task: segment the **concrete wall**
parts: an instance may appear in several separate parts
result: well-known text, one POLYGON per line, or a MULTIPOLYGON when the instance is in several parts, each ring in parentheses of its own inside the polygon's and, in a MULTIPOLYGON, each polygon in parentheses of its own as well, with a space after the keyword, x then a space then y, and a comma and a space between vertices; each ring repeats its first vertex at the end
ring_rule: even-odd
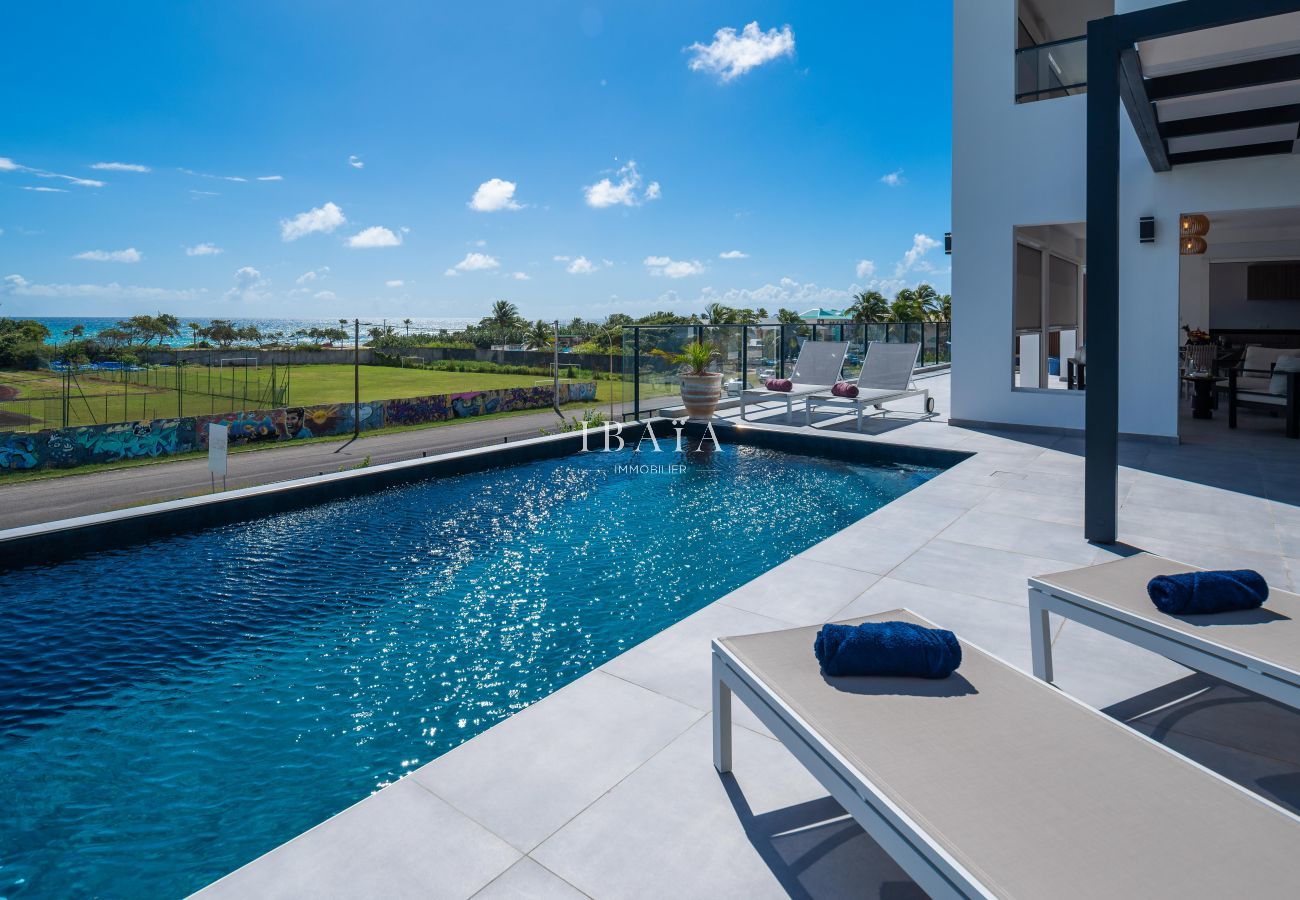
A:
MULTIPOLYGON (((0 471, 42 468, 71 468, 87 464, 172 455, 205 448, 210 424, 229 425, 231 440, 241 443, 283 441, 353 433, 358 415, 360 431, 390 426, 415 425, 510 411, 549 408, 555 400, 553 387, 534 386, 360 403, 358 408, 346 403, 233 412, 220 414, 48 430, 31 433, 0 433, 0 471)), ((595 382, 561 383, 559 404, 595 400, 595 382)))
MULTIPOLYGON (((1081 392, 1012 390, 1007 374, 1011 327, 1012 227, 1086 220, 1086 94, 1017 105, 1013 101, 1015 0, 954 1, 953 295, 958 299, 954 313, 952 418, 1062 428, 1083 428, 1083 397, 1081 392)), ((1178 390, 1176 357, 1181 339, 1178 222, 1180 214, 1300 206, 1300 154, 1183 166, 1169 173, 1153 174, 1126 115, 1121 128, 1120 241, 1121 369, 1120 430, 1129 433, 1172 437, 1177 435, 1178 390), (1137 242, 1138 218, 1155 215, 1158 235, 1154 245, 1137 242)), ((1115 11, 1122 13, 1159 4, 1142 0, 1118 0, 1115 11)))

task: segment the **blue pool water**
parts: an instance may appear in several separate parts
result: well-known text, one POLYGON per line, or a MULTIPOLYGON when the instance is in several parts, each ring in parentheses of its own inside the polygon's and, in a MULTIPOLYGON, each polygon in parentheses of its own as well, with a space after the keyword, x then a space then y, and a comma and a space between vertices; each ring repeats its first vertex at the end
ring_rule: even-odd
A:
POLYGON ((166 897, 195 890, 446 751, 933 476, 937 470, 906 466, 865 466, 729 445, 705 460, 641 453, 642 461, 685 464, 684 471, 619 472, 630 455, 593 453, 433 481, 45 567, 0 573, 0 897, 166 897))

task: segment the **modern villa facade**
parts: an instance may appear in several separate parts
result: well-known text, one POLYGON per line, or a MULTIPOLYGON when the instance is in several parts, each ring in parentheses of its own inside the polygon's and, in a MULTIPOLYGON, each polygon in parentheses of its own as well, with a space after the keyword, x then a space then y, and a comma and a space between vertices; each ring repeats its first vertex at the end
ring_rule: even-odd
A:
POLYGON ((1241 343, 1283 344, 1300 331, 1300 298, 1253 300, 1245 294, 1245 269, 1254 262, 1300 260, 1300 12, 1296 4, 1151 3, 1140 0, 958 0, 954 5, 952 288, 959 301, 953 324, 952 421, 1070 431, 1085 429, 1086 390, 1070 389, 1071 360, 1085 346, 1084 362, 1096 368, 1107 337, 1117 336, 1117 431, 1124 434, 1177 442, 1180 428, 1180 353, 1184 325, 1241 343), (1089 207, 1089 142, 1106 138, 1090 127, 1089 56, 1089 21, 1105 19, 1162 36, 1121 46, 1116 68, 1123 103, 1094 115, 1114 115, 1119 125, 1117 218, 1110 225, 1117 239, 1117 329, 1104 324, 1103 286, 1089 270, 1089 207), (1186 214, 1204 214, 1210 225, 1203 252, 1180 256, 1180 222, 1186 214), (1237 20, 1181 32, 1177 19, 1239 14, 1237 20), (1093 341, 1089 341, 1088 275, 1093 277, 1093 341), (1140 234, 1146 217, 1153 219, 1154 234, 1140 234))

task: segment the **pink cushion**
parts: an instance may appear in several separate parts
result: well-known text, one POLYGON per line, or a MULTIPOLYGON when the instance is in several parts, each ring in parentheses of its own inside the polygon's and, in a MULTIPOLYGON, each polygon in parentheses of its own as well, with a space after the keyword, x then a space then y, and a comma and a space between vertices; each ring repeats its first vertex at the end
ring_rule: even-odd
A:
POLYGON ((856 398, 859 393, 859 388, 854 384, 846 382, 837 382, 831 389, 832 394, 836 396, 848 398, 856 398))
POLYGON ((788 392, 792 391, 793 387, 793 382, 789 379, 768 379, 765 384, 766 388, 771 391, 788 392))

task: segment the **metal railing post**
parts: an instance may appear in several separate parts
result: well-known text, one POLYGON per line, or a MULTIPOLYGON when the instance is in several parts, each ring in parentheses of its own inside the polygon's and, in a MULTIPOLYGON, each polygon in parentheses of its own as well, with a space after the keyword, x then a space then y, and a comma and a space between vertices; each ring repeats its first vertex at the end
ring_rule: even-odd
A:
POLYGON ((640 416, 640 364, 641 360, 640 345, 640 326, 633 326, 633 351, 634 357, 633 364, 634 386, 634 419, 639 422, 640 416))
POLYGON ((778 365, 778 378, 784 379, 785 375, 786 349, 786 324, 782 323, 779 327, 779 342, 778 365))
POLYGON ((741 372, 742 390, 748 387, 747 342, 748 344, 748 325, 741 325, 741 332, 740 361, 741 372))

